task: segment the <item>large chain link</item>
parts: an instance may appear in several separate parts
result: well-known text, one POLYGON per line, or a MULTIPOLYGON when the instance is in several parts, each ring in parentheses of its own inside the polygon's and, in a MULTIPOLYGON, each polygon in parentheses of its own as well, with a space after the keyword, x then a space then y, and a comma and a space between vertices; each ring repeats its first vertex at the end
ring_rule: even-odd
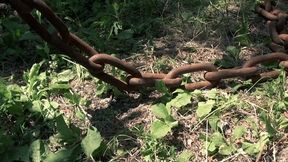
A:
POLYGON ((146 73, 141 72, 126 62, 110 55, 106 54, 100 54, 87 43, 69 31, 67 27, 64 23, 51 9, 43 0, 0 0, 1 3, 9 3, 13 9, 14 8, 22 19, 27 22, 30 27, 46 41, 71 58, 89 70, 92 75, 105 82, 125 91, 135 91, 141 88, 150 87, 154 86, 157 81, 163 81, 166 86, 170 88, 176 88, 181 87, 191 91, 197 89, 211 88, 216 86, 224 79, 240 77, 241 78, 252 79, 256 81, 260 79, 264 80, 268 78, 274 78, 279 75, 279 71, 266 71, 258 65, 265 62, 278 61, 280 66, 288 68, 288 56, 286 53, 288 49, 287 19, 288 15, 284 11, 276 9, 274 3, 270 0, 264 0, 264 3, 256 6, 256 12, 265 18, 267 22, 272 42, 269 46, 274 53, 254 57, 249 60, 241 67, 237 67, 230 69, 220 69, 210 63, 203 63, 184 65, 177 68, 173 69, 167 74, 161 73, 146 73), (182 74, 205 71, 204 80, 199 82, 182 84, 182 74), (50 33, 47 29, 35 19, 31 13, 34 10, 38 10, 52 25, 55 29, 55 32, 50 33), (127 73, 126 80, 121 80, 103 71, 106 64, 122 70, 127 73), (87 55, 82 55, 79 51, 83 51, 87 55))

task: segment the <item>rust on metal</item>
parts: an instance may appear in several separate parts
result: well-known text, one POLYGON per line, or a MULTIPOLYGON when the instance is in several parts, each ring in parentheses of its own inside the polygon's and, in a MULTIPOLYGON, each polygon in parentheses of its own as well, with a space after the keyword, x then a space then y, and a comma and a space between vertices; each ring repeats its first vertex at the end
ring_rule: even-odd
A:
MULTIPOLYGON (((50 8, 44 1, 40 0, 24 0, 25 3, 27 3, 27 5, 31 6, 41 12, 45 17, 57 30, 60 34, 62 38, 66 43, 69 39, 70 35, 70 33, 67 27, 61 19, 55 14, 54 13, 50 8)), ((19 1, 21 0, 16 0, 19 1)))
POLYGON ((135 68, 126 62, 110 55, 104 54, 97 54, 89 58, 89 61, 99 65, 100 66, 102 65, 109 64, 122 70, 135 77, 141 77, 141 73, 135 68))
POLYGON ((284 44, 283 40, 280 39, 278 34, 276 26, 276 22, 274 21, 269 21, 267 22, 269 30, 269 31, 271 38, 275 44, 276 43, 282 45, 284 44))
POLYGON ((166 74, 162 73, 155 73, 141 72, 127 62, 107 54, 100 54, 91 46, 86 42, 74 34, 69 32, 68 28, 64 23, 43 0, 0 0, 0 2, 8 3, 16 10, 21 18, 44 40, 87 69, 92 75, 100 80, 116 87, 121 90, 128 91, 135 91, 140 88, 153 87, 158 81, 162 81, 167 87, 174 89, 180 87, 190 91, 197 89, 211 88, 217 86, 219 82, 223 79, 240 77, 247 78, 251 78, 255 81, 260 80, 264 80, 277 77, 280 73, 279 71, 275 70, 269 71, 259 68, 258 64, 275 61, 280 61, 279 66, 285 68, 283 69, 288 70, 288 56, 286 53, 288 48, 287 13, 281 10, 277 9, 271 0, 264 0, 264 4, 256 6, 256 12, 268 20, 269 33, 272 41, 269 45, 270 48, 274 53, 253 57, 246 62, 242 67, 229 69, 219 69, 211 63, 201 63, 181 66, 173 69, 166 74), (199 82, 182 84, 182 75, 188 73, 198 72, 201 71, 207 71, 204 75, 204 80, 199 82), (104 72, 105 67, 108 63, 111 67, 116 67, 124 71, 127 75, 125 81, 117 78, 116 77, 104 72), (38 10, 51 24, 56 31, 51 33, 47 30, 47 27, 38 22, 31 13, 34 10, 38 10))
POLYGON ((157 81, 163 81, 165 85, 172 88, 173 87, 177 87, 181 85, 182 81, 182 79, 181 78, 169 79, 164 79, 167 74, 161 73, 142 73, 140 78, 136 78, 132 76, 128 76, 127 79, 127 83, 132 86, 139 87, 143 87, 147 86, 150 87, 155 85, 157 81))
POLYGON ((188 83, 185 85, 185 89, 191 91, 195 90, 196 89, 209 89, 215 87, 218 83, 218 82, 202 81, 194 83, 188 83))
POLYGON ((79 37, 72 33, 70 33, 70 43, 74 45, 80 49, 86 52, 90 57, 98 53, 95 49, 88 44, 88 43, 81 39, 79 37))
MULTIPOLYGON (((168 73, 164 79, 174 79, 184 74, 189 73, 201 71, 209 71, 207 72, 217 71, 217 69, 213 64, 209 63, 200 63, 202 64, 197 64, 185 65, 172 70, 168 73)), ((213 82, 213 83, 209 81, 202 81, 194 83, 188 83, 185 85, 185 89, 191 91, 197 89, 211 88, 214 87, 219 80, 217 80, 213 82)))
POLYGON ((206 80, 211 81, 218 81, 218 80, 231 78, 238 77, 251 76, 257 74, 257 73, 259 70, 259 68, 255 67, 248 67, 248 68, 230 69, 225 69, 214 72, 207 72, 204 77, 206 80))
POLYGON ((202 64, 197 64, 185 65, 172 70, 166 75, 165 79, 171 79, 176 78, 181 75, 186 73, 190 73, 200 71, 217 71, 217 69, 213 64, 209 63, 200 63, 202 64))
POLYGON ((269 47, 272 51, 276 52, 280 52, 285 53, 286 51, 284 47, 285 46, 282 46, 273 42, 272 41, 269 45, 269 47))
POLYGON ((274 53, 272 53, 264 55, 258 56, 252 58, 243 65, 243 69, 244 68, 255 66, 258 64, 263 63, 270 61, 284 61, 288 60, 288 55, 284 53, 278 52, 274 53))

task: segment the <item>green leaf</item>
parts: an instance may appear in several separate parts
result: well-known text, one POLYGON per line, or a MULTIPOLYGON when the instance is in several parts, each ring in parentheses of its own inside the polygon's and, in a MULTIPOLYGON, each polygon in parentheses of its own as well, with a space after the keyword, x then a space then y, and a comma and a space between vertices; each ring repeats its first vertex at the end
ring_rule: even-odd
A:
POLYGON ((225 156, 230 155, 236 150, 232 147, 234 146, 230 146, 229 144, 229 146, 225 144, 223 146, 222 144, 219 148, 219 151, 218 152, 222 155, 227 155, 225 156))
POLYGON ((35 100, 32 102, 32 106, 30 107, 29 108, 30 111, 32 112, 41 113, 42 111, 42 106, 43 108, 42 103, 40 100, 35 100))
POLYGON ((157 90, 162 93, 165 94, 169 94, 169 90, 163 81, 156 81, 155 85, 156 89, 157 90))
POLYGON ((86 119, 86 115, 84 109, 82 112, 81 108, 77 107, 76 106, 75 113, 76 117, 84 121, 86 119))
POLYGON ((165 119, 169 119, 171 113, 171 109, 165 106, 165 105, 161 103, 159 104, 153 105, 152 108, 152 112, 157 118, 161 118, 165 120, 165 119))
POLYGON ((57 117, 56 118, 56 127, 60 135, 60 138, 65 141, 70 142, 71 142, 75 141, 75 137, 73 132, 67 125, 65 121, 63 116, 61 115, 57 117))
POLYGON ((210 99, 216 99, 217 96, 219 92, 218 93, 217 89, 212 89, 208 91, 207 91, 205 95, 206 96, 210 99))
POLYGON ((220 121, 219 117, 215 115, 213 115, 208 118, 209 124, 213 131, 217 131, 219 127, 220 121))
POLYGON ((35 140, 35 141, 31 143, 30 148, 30 155, 32 162, 41 162, 41 160, 42 150, 41 150, 43 146, 42 145, 41 141, 39 140, 35 140))
POLYGON ((209 100, 205 102, 200 102, 198 103, 198 107, 196 111, 197 116, 200 118, 201 118, 209 114, 214 106, 215 104, 215 100, 209 100))
POLYGON ((224 142, 225 145, 225 141, 221 133, 217 132, 216 132, 212 134, 210 138, 212 139, 210 141, 214 143, 216 147, 217 146, 221 146, 224 142))
POLYGON ((29 72, 28 77, 29 83, 31 80, 32 79, 33 79, 38 76, 41 65, 42 64, 34 64, 31 68, 29 72))
POLYGON ((60 82, 68 82, 74 78, 75 76, 75 74, 70 70, 67 70, 63 71, 57 75, 57 81, 60 82))
POLYGON ((272 137, 277 134, 277 130, 274 128, 272 124, 273 122, 269 116, 269 115, 264 112, 263 111, 260 115, 261 122, 262 121, 265 123, 266 129, 270 136, 272 137))
POLYGON ((44 162, 70 162, 74 160, 71 159, 72 155, 74 149, 63 149, 55 153, 51 153, 47 155, 46 160, 45 158, 44 162))
POLYGON ((59 107, 59 104, 58 103, 54 101, 50 101, 50 105, 54 108, 55 108, 55 109, 59 107))
POLYGON ((254 155, 258 153, 259 151, 256 146, 256 144, 251 143, 247 142, 243 142, 242 145, 242 147, 246 153, 250 155, 254 155))
POLYGON ((82 141, 81 144, 83 150, 87 157, 91 157, 93 154, 93 152, 99 148, 101 144, 102 140, 102 138, 99 132, 96 128, 92 127, 93 128, 89 128, 86 136, 82 141))
POLYGON ((154 122, 153 122, 150 129, 151 133, 151 135, 152 137, 157 139, 160 138, 165 137, 163 136, 167 135, 167 133, 171 131, 171 126, 162 121, 158 120, 154 122))
POLYGON ((263 133, 262 132, 260 138, 257 143, 253 143, 245 142, 242 143, 242 147, 246 153, 250 155, 254 155, 260 152, 260 151, 269 141, 269 134, 266 132, 263 133))
POLYGON ((235 127, 233 132, 232 135, 232 139, 233 141, 237 139, 242 137, 246 132, 246 128, 243 126, 238 126, 236 127, 235 127))
POLYGON ((184 150, 178 157, 176 161, 177 162, 189 162, 191 158, 193 155, 193 153, 192 152, 188 150, 184 150))
POLYGON ((49 90, 65 90, 70 89, 70 86, 68 84, 64 84, 54 83, 55 84, 50 84, 49 86, 49 90))
POLYGON ((237 56, 240 52, 241 51, 234 46, 228 46, 226 49, 227 52, 233 56, 237 56))
POLYGON ((208 148, 208 150, 210 154, 214 154, 216 152, 217 148, 215 144, 216 143, 210 142, 208 148))
POLYGON ((169 102, 168 102, 166 106, 169 107, 173 106, 177 108, 180 108, 189 104, 190 102, 191 104, 191 100, 192 96, 190 93, 184 92, 186 93, 180 93, 176 96, 178 97, 176 97, 169 102))

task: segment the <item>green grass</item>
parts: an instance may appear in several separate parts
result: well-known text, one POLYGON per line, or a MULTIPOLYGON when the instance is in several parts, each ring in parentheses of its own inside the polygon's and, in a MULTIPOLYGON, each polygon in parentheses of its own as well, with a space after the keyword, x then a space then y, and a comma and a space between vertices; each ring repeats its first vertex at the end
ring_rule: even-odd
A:
MULTIPOLYGON (((285 72, 280 68, 281 74, 277 79, 255 84, 249 80, 243 81, 234 80, 230 82, 225 81, 228 89, 197 90, 190 92, 179 89, 172 92, 159 81, 151 90, 144 90, 139 93, 123 93, 116 88, 92 77, 88 71, 43 41, 22 21, 16 15, 0 14, 0 123, 0 156, 3 161, 45 162, 66 161, 175 161, 181 162, 192 161, 243 161, 243 158, 254 161, 258 159, 263 161, 278 158, 278 154, 288 145, 282 142, 287 140, 288 122, 287 111, 288 97, 285 72)), ((140 0, 84 1, 72 0, 60 1, 52 0, 48 3, 64 21, 71 30, 91 44, 98 51, 114 55, 139 66, 138 69, 147 71, 166 72, 185 63, 202 62, 213 56, 213 52, 204 56, 201 51, 212 50, 223 52, 223 58, 212 59, 217 66, 228 68, 239 66, 243 63, 245 50, 260 44, 261 49, 266 42, 258 37, 269 38, 258 29, 253 31, 251 27, 263 22, 253 11, 256 0, 236 0, 232 1, 218 0, 184 0, 180 1, 158 0, 140 0), (168 51, 175 50, 175 53, 157 55, 159 43, 168 51), (202 60, 196 60, 192 58, 205 58, 202 60)), ((125 79, 125 72, 107 65, 105 70, 121 79, 125 79)), ((48 24, 40 13, 34 13, 43 24, 48 24)), ((184 75, 186 81, 197 80, 194 75, 184 75)), ((272 65, 266 65, 266 67, 279 68, 272 65)), ((11 14, 12 10, 4 12, 11 14)))

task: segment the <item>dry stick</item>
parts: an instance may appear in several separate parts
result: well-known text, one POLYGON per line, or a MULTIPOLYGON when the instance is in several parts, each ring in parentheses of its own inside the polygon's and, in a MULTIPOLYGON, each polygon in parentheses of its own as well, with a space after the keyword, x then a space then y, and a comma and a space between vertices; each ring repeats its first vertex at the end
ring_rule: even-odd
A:
POLYGON ((224 159, 219 162, 223 162, 227 161, 232 160, 242 154, 243 153, 239 153, 235 154, 224 159))
POLYGON ((276 156, 277 152, 276 146, 277 147, 275 143, 273 143, 273 162, 276 162, 277 160, 276 156))
POLYGON ((258 153, 257 158, 255 162, 260 162, 264 149, 264 146, 266 145, 262 145, 261 148, 260 152, 258 153))
POLYGON ((208 162, 208 128, 209 124, 208 126, 208 120, 206 120, 206 141, 205 139, 206 147, 205 145, 206 149, 206 162, 208 162))

